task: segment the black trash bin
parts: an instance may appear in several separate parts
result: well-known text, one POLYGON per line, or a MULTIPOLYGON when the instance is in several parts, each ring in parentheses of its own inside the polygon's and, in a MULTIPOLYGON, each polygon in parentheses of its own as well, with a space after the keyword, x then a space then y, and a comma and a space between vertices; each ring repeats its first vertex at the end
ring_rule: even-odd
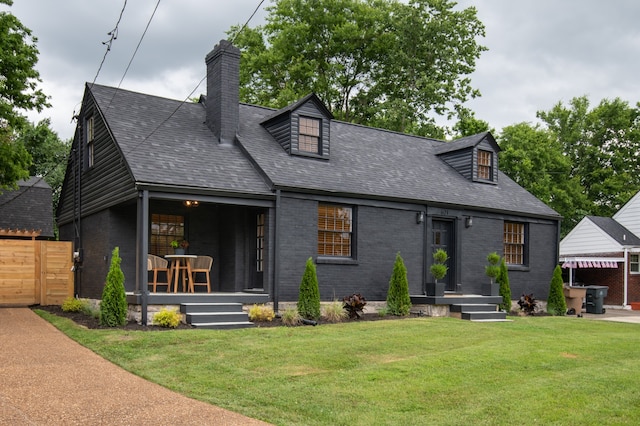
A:
POLYGON ((586 286, 586 299, 586 312, 589 313, 600 314, 604 314, 605 310, 603 307, 603 302, 605 297, 607 296, 608 288, 607 286, 602 286, 592 285, 590 286, 586 286))

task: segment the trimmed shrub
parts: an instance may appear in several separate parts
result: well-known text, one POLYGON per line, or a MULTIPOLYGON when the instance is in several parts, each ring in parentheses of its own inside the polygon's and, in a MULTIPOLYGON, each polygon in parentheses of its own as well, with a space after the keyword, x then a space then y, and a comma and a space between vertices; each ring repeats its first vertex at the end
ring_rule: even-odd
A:
POLYGON ((558 264, 554 270, 552 279, 550 283, 549 294, 547 301, 547 312, 552 315, 557 316, 564 316, 567 311, 567 306, 563 291, 563 283, 561 267, 558 264))
POLYGON ((493 283, 495 278, 499 275, 500 267, 499 263, 500 261, 500 256, 496 252, 492 252, 487 256, 487 260, 489 264, 485 268, 485 272, 487 276, 491 278, 491 283, 493 283))
POLYGON ((104 326, 114 327, 126 325, 127 315, 128 305, 126 299, 124 284, 125 278, 120 266, 121 260, 119 253, 119 247, 115 247, 112 253, 111 265, 107 275, 100 308, 100 324, 104 326))
POLYGON ((275 313, 271 307, 263 305, 254 304, 250 309, 248 315, 250 321, 272 321, 275 316, 275 313))
POLYGON ((73 297, 69 297, 65 299, 61 307, 64 312, 85 312, 86 308, 87 302, 73 297))
POLYGON ((500 305, 500 309, 507 313, 511 312, 511 292, 508 274, 508 269, 506 263, 503 258, 500 265, 499 273, 495 281, 500 284, 499 294, 502 298, 502 302, 500 305))
POLYGON ((302 319, 298 312, 297 308, 287 308, 281 313, 281 317, 282 323, 286 326, 295 326, 300 325, 302 319))
POLYGON ((297 308, 298 312, 303 319, 316 320, 320 318, 320 295, 315 264, 310 256, 307 261, 304 273, 300 284, 299 297, 297 308))
POLYGON ((170 310, 163 308, 153 316, 153 324, 156 325, 167 328, 177 328, 180 323, 181 319, 180 315, 176 309, 170 310))
POLYGON ((335 300, 330 303, 322 305, 322 316, 325 320, 329 322, 334 323, 340 322, 347 318, 347 312, 340 301, 335 300))
POLYGON ((410 311, 411 305, 407 275, 407 271, 400 253, 397 252, 392 275, 390 280, 386 303, 390 314, 398 316, 408 315, 410 311))

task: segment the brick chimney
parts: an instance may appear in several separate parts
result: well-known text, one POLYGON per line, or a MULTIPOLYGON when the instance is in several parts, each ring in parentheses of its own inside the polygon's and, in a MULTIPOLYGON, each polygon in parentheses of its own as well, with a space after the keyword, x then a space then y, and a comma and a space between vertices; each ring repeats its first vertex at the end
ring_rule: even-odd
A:
POLYGON ((214 133, 220 144, 227 145, 233 145, 237 130, 239 118, 239 76, 240 50, 225 40, 221 40, 207 56, 205 60, 207 67, 206 124, 214 133))

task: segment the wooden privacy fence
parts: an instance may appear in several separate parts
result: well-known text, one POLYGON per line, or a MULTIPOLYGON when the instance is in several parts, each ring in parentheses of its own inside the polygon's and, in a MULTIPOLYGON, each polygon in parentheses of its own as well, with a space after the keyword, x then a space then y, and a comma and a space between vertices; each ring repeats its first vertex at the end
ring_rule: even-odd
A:
POLYGON ((74 275, 71 269, 73 265, 72 254, 72 242, 59 241, 24 240, 0 239, 0 306, 24 306, 36 304, 45 305, 61 305, 66 298, 74 294, 74 275))

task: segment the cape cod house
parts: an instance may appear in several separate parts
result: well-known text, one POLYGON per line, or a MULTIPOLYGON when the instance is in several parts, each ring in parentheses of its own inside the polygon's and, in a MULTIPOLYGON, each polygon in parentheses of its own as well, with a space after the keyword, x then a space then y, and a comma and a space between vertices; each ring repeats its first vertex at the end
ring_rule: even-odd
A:
POLYGON ((640 302, 640 191, 626 203, 612 218, 595 216, 587 216, 578 223, 560 243, 560 261, 566 272, 566 281, 574 285, 596 285, 609 287, 603 304, 624 307, 640 302))
MULTIPOLYGON (((559 215, 499 171, 498 147, 490 132, 446 142, 337 121, 314 93, 279 111, 239 102, 239 50, 223 40, 206 57, 208 93, 197 102, 184 102, 98 85, 86 86, 58 212, 61 237, 73 241, 80 256, 77 272, 77 294, 86 297, 100 298, 112 248, 119 245, 130 301, 144 305, 159 303, 160 292, 147 294, 147 253, 163 256, 171 252, 169 241, 175 238, 189 240, 189 253, 213 256, 212 294, 249 294, 274 303, 297 301, 299 285, 307 258, 315 260, 322 300, 332 300, 356 292, 371 300, 385 300, 396 252, 400 252, 406 265, 411 294, 417 298, 427 293, 433 250, 443 247, 450 256, 444 290, 450 293, 481 294, 487 254, 496 251, 508 260, 513 294, 532 293, 544 300, 558 258, 559 215)), ((192 293, 172 296, 183 303, 192 293)))

